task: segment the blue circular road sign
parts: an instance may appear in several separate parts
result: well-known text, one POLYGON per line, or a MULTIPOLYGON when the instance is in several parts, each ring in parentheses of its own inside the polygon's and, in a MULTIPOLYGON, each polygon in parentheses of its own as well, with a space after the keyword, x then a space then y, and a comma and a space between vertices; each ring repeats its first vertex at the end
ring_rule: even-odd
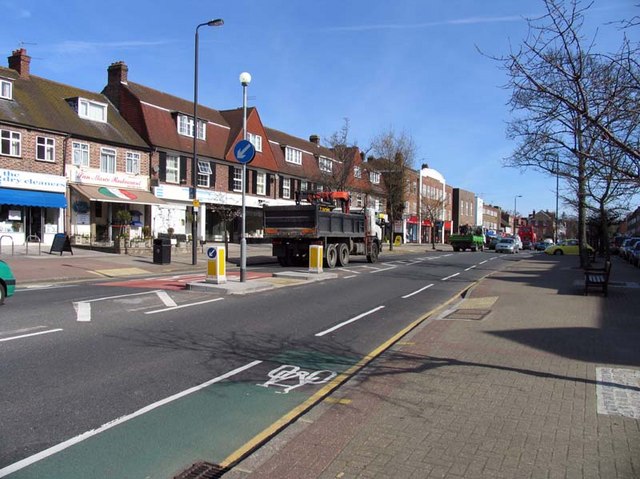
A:
POLYGON ((246 140, 241 140, 235 145, 234 150, 234 154, 237 161, 242 164, 248 164, 254 159, 255 155, 255 149, 253 145, 250 141, 246 140))
POLYGON ((207 256, 211 259, 215 259, 217 254, 217 248, 213 247, 209 247, 207 251, 207 256))

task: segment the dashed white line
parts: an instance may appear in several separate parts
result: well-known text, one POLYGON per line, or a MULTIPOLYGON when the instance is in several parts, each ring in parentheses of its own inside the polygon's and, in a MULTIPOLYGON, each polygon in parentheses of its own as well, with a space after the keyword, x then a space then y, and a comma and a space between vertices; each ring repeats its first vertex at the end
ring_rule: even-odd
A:
POLYGON ((0 342, 10 341, 13 340, 25 338, 35 336, 52 333, 62 331, 64 330, 60 328, 55 328, 57 329, 54 329, 43 331, 32 333, 26 334, 0 339, 0 342))
POLYGON ((433 284, 430 284, 428 285, 402 297, 402 299, 405 299, 417 294, 433 286, 433 284))
POLYGON ((454 274, 453 274, 444 278, 442 278, 442 281, 445 281, 454 277, 458 276, 461 273, 456 273, 454 274))
POLYGON ((476 268, 476 265, 472 265, 474 266, 471 266, 465 269, 464 271, 468 271, 472 269, 476 268))
POLYGON ((348 320, 338 324, 324 331, 315 334, 316 337, 320 337, 325 335, 338 329, 344 326, 354 322, 382 309, 386 306, 380 306, 367 312, 361 314, 348 320))
POLYGON ((488 262, 488 260, 485 260, 479 263, 480 264, 484 264, 488 262))

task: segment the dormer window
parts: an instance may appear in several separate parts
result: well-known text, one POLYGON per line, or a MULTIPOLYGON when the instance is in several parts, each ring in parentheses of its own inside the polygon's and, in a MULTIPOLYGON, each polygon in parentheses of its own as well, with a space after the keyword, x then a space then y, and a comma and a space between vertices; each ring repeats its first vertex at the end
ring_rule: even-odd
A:
POLYGON ((319 167, 321 171, 327 173, 331 173, 333 169, 333 163, 330 158, 322 157, 323 156, 319 157, 319 167))
POLYGON ((11 81, 4 79, 0 79, 0 98, 10 100, 12 100, 12 90, 13 84, 11 81))
POLYGON ((105 123, 107 122, 107 104, 86 99, 82 98, 78 98, 78 102, 77 109, 78 115, 82 118, 105 123))
POLYGON ((247 138, 252 144, 257 152, 262 152, 262 138, 260 135, 254 134, 247 132, 247 138))
MULTIPOLYGON (((177 118, 177 125, 178 133, 184 136, 193 137, 194 123, 194 118, 183 114, 179 114, 177 118)), ((201 140, 206 140, 206 122, 199 119, 198 122, 198 127, 197 138, 201 140)))
POLYGON ((290 163, 293 163, 298 165, 302 165, 302 151, 287 146, 285 149, 285 160, 290 163))

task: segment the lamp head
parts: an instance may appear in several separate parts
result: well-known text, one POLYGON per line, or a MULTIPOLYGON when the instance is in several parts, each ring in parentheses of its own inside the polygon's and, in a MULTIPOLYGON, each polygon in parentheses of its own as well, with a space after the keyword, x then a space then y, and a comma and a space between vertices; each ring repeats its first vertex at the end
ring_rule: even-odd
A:
POLYGON ((251 77, 250 73, 246 72, 242 72, 239 77, 239 79, 241 83, 243 86, 247 86, 251 81, 251 77))
POLYGON ((215 27, 224 25, 224 20, 220 18, 209 21, 209 22, 206 23, 206 25, 211 27, 215 26, 215 27))

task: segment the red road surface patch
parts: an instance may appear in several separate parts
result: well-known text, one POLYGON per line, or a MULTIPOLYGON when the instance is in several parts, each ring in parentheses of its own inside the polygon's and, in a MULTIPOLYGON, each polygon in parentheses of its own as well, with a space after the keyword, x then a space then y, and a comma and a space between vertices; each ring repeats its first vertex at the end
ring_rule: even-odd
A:
MULTIPOLYGON (((204 281, 207 275, 203 274, 195 274, 176 275, 160 277, 137 279, 106 283, 107 286, 114 286, 149 289, 176 290, 185 290, 188 283, 204 281)), ((247 272, 247 280, 253 280, 263 278, 268 278, 272 277, 272 273, 267 273, 247 272)), ((229 280, 235 280, 241 276, 239 272, 226 273, 229 280)))

